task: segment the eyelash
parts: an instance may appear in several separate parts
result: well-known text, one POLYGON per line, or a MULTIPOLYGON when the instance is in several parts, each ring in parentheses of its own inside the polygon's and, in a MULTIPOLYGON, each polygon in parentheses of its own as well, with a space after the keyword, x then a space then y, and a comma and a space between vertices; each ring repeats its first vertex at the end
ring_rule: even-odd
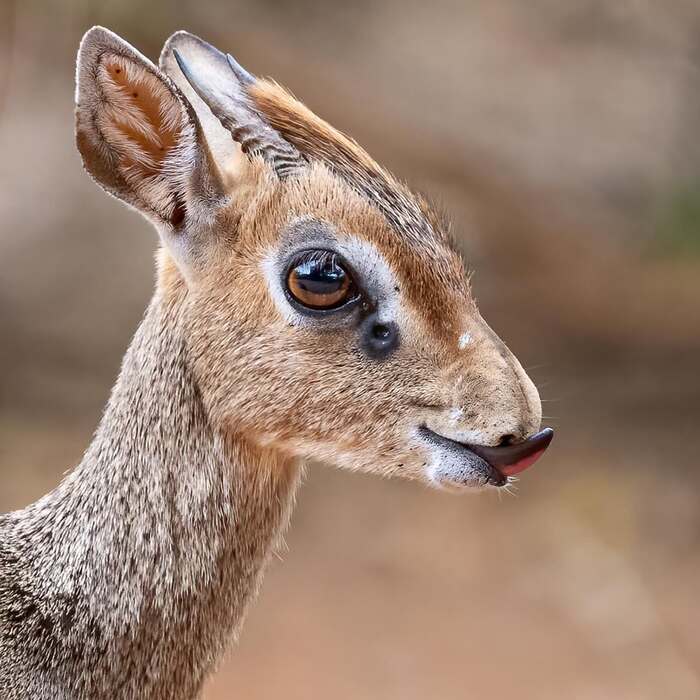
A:
POLYGON ((342 263, 341 267, 345 268, 347 267, 342 259, 338 254, 333 251, 325 250, 311 250, 307 251, 303 251, 299 256, 292 259, 290 265, 288 266, 288 270, 292 270, 292 267, 311 262, 321 262, 325 264, 335 264, 339 261, 342 263))

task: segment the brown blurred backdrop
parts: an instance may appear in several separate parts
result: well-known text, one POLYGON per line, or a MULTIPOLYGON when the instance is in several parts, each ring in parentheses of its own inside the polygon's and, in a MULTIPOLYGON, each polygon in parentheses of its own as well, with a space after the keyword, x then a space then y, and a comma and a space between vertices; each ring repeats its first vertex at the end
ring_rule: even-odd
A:
POLYGON ((471 0, 316 2, 309 0, 190 0, 183 2, 119 0, 0 1, 0 511, 21 507, 56 485, 63 471, 79 461, 152 289, 155 234, 142 219, 102 193, 82 171, 72 138, 73 66, 80 35, 95 23, 117 31, 153 59, 170 32, 183 27, 230 51, 254 73, 272 75, 414 185, 445 203, 475 276, 474 284, 483 314, 517 354, 541 387, 547 419, 559 432, 545 459, 521 480, 517 497, 491 495, 457 498, 410 485, 313 468, 301 493, 282 563, 275 560, 240 640, 207 689, 206 698, 464 699, 469 698, 688 700, 700 698, 700 471, 695 443, 700 426, 700 6, 697 0, 570 0, 471 0))

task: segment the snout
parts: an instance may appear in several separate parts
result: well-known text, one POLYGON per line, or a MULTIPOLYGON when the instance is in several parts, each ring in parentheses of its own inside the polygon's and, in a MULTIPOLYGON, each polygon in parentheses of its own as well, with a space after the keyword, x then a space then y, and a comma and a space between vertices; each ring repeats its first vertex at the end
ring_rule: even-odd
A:
POLYGON ((546 428, 518 443, 494 447, 458 442, 424 427, 419 432, 422 438, 431 445, 436 452, 430 472, 430 478, 438 486, 454 487, 458 488, 490 485, 499 487, 505 485, 510 477, 518 474, 534 464, 543 454, 553 439, 554 433, 553 428, 546 428))

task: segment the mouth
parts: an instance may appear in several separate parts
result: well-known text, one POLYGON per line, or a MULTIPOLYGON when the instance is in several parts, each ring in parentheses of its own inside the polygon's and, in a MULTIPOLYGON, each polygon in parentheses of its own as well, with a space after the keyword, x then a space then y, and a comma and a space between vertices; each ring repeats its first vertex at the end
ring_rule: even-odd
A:
POLYGON ((451 439, 437 433, 424 426, 419 431, 426 440, 448 451, 445 467, 438 467, 434 476, 437 483, 455 486, 488 485, 499 487, 506 485, 509 478, 524 471, 535 463, 543 454, 553 439, 554 433, 552 428, 547 427, 522 442, 495 447, 463 443, 451 439), (455 458, 459 459, 459 466, 455 467, 455 458))

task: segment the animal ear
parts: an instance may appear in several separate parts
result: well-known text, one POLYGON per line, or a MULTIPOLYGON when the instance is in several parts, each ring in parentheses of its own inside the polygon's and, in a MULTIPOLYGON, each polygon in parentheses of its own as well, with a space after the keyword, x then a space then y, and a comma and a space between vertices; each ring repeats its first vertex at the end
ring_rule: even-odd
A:
POLYGON ((160 60, 160 66, 189 98, 203 124, 207 124, 206 131, 218 142, 222 127, 230 138, 239 144, 242 151, 250 157, 261 156, 281 178, 294 174, 306 165, 306 158, 276 130, 269 123, 256 109, 248 91, 257 83, 257 79, 238 64, 232 56, 223 53, 200 38, 181 30, 172 35, 165 43, 160 60), (211 126, 212 117, 219 124, 218 128, 211 126))
POLYGON ((183 220, 189 208, 223 194, 220 179, 202 137, 195 113, 174 84, 155 65, 115 34, 101 27, 94 27, 84 35, 78 54, 76 98, 76 141, 86 169, 105 190, 135 207, 157 222, 177 227, 183 220))

